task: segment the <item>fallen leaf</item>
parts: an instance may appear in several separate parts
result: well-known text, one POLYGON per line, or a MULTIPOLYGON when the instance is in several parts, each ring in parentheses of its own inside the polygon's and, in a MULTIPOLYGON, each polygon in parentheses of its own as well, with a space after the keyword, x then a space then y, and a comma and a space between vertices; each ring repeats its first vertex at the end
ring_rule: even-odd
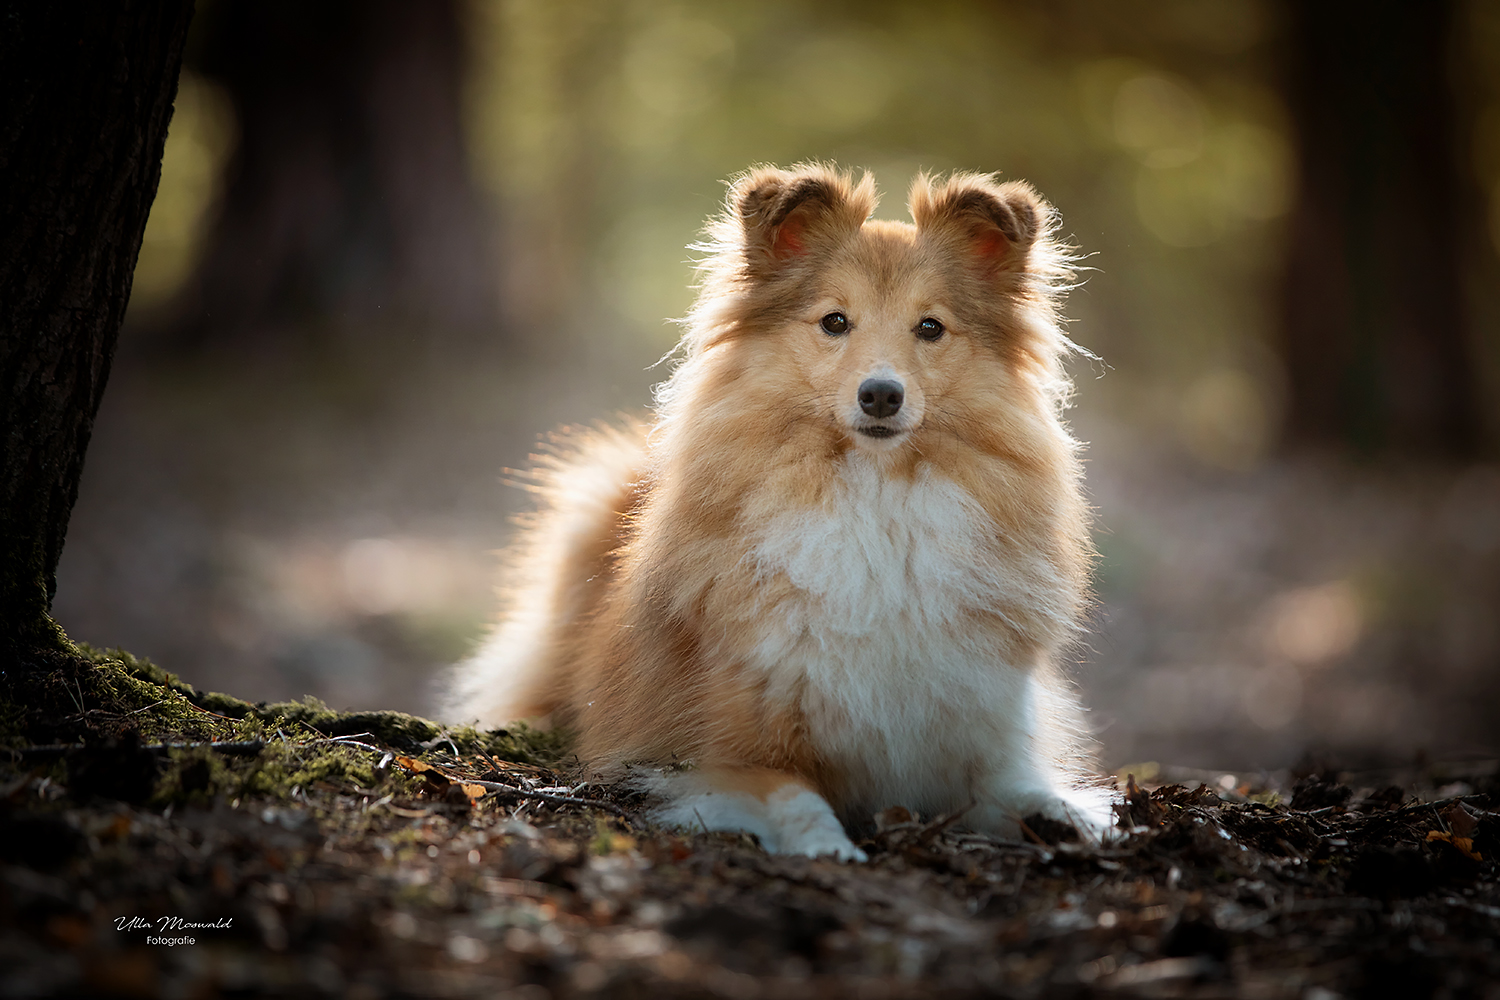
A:
POLYGON ((421 774, 427 772, 434 772, 441 776, 441 772, 431 765, 410 757, 398 755, 394 759, 396 763, 415 774, 421 774))
POLYGON ((1477 830, 1478 822, 1476 818, 1465 809, 1461 803, 1455 803, 1440 814, 1442 818, 1448 825, 1454 836, 1472 840, 1477 830))
POLYGON ((1163 809, 1161 805, 1153 801, 1150 794, 1139 786, 1133 773, 1127 776, 1125 807, 1132 825, 1149 827, 1153 828, 1159 825, 1163 814, 1163 809))
POLYGON ((1473 842, 1471 837, 1461 837, 1447 831, 1432 830, 1427 833, 1425 840, 1429 843, 1436 841, 1448 843, 1472 860, 1478 862, 1483 860, 1481 855, 1473 850, 1473 842))
POLYGON ((893 827, 914 822, 915 818, 909 810, 902 806, 896 805, 883 810, 874 817, 878 831, 883 831, 893 827))

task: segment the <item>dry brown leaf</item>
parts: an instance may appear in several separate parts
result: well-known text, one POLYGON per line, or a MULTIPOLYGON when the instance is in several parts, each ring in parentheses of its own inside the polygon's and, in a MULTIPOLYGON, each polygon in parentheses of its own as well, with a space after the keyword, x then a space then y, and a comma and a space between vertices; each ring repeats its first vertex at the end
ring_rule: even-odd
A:
POLYGON ((413 774, 419 775, 437 789, 444 790, 453 789, 462 793, 471 803, 483 797, 489 791, 482 785, 467 782, 453 778, 434 766, 410 757, 396 756, 393 760, 413 774))
POLYGON ((398 755, 393 758, 396 763, 415 774, 419 774, 427 772, 436 772, 441 775, 441 772, 431 765, 413 758, 406 756, 398 755))
POLYGON ((1457 849, 1467 857, 1477 862, 1483 860, 1481 855, 1473 850, 1472 838, 1458 836, 1453 833, 1436 830, 1427 832, 1426 841, 1430 843, 1436 841, 1448 843, 1457 849))
POLYGON ((875 816, 877 830, 883 831, 893 827, 914 822, 915 818, 909 810, 902 806, 897 805, 887 808, 875 816))
POLYGON ((1477 819, 1465 809, 1461 803, 1455 803, 1440 814, 1442 818, 1448 825, 1454 836, 1471 840, 1477 831, 1478 823, 1477 819))
POLYGON ((1139 786, 1133 774, 1128 774, 1127 779, 1125 805, 1131 823, 1136 826, 1157 827, 1162 819, 1163 809, 1158 803, 1153 801, 1150 794, 1139 786))

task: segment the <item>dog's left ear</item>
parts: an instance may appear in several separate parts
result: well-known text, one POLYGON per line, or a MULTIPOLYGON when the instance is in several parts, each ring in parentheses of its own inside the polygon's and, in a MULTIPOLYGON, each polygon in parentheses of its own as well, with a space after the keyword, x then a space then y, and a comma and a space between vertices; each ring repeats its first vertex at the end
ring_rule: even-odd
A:
POLYGON ((908 203, 919 232, 953 240, 960 251, 970 254, 977 268, 985 274, 1024 270, 1030 250, 1043 230, 1047 209, 1032 187, 1021 181, 998 183, 989 175, 959 174, 936 186, 925 174, 914 180, 908 203))

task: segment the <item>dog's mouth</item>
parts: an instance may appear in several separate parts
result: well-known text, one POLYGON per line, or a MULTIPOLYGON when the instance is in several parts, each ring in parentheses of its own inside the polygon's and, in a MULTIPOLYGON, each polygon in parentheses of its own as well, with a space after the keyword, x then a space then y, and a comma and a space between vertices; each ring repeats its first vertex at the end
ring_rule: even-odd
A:
POLYGON ((887 425, 875 425, 861 426, 856 428, 857 432, 863 435, 874 438, 889 438, 897 436, 901 432, 895 428, 887 425))

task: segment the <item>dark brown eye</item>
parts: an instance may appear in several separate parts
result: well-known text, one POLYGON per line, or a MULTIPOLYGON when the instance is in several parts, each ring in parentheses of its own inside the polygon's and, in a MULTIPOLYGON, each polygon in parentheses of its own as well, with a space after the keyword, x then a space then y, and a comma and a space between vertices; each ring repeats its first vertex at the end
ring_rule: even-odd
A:
POLYGON ((840 335, 846 333, 849 327, 848 319, 842 312, 833 312, 824 316, 820 321, 820 325, 824 332, 831 335, 840 335))
POLYGON ((931 317, 924 317, 917 325, 915 331, 917 336, 924 341, 935 341, 942 337, 945 331, 944 325, 936 319, 931 317))

